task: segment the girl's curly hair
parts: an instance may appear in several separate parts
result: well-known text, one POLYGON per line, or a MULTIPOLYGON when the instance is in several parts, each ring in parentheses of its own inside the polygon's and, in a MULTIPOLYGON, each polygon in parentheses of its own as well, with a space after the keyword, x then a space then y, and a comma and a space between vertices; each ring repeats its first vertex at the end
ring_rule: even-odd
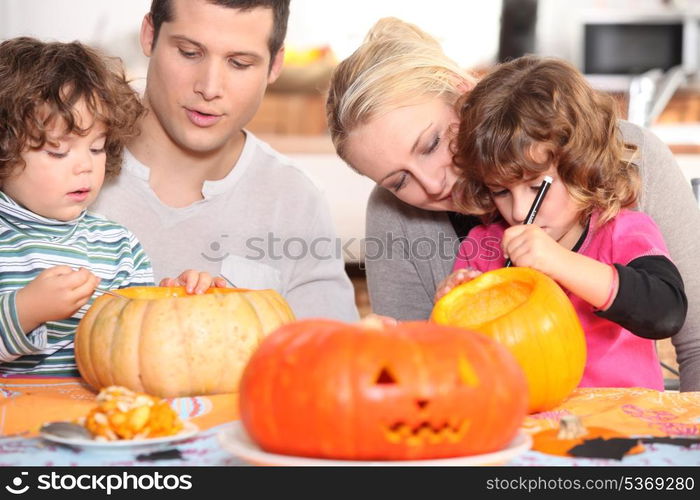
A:
POLYGON ((631 207, 636 203, 640 187, 638 168, 631 160, 635 149, 623 143, 618 130, 613 98, 593 90, 576 68, 562 60, 532 56, 525 56, 500 65, 460 101, 460 127, 454 144, 454 160, 461 173, 454 189, 456 204, 466 213, 481 215, 484 222, 494 221, 500 217, 485 183, 504 185, 540 175, 554 164, 560 178, 581 209, 580 218, 583 223, 595 209, 601 211, 600 224, 610 220, 623 208, 631 207), (545 162, 537 161, 532 154, 538 145, 543 145, 548 157, 545 162))
POLYGON ((81 130, 76 119, 75 106, 82 99, 95 120, 104 123, 107 133, 105 146, 106 156, 106 178, 116 175, 121 167, 125 142, 139 134, 138 121, 145 112, 138 95, 127 83, 121 61, 117 58, 107 58, 94 49, 79 43, 44 42, 30 37, 18 37, 0 43, 0 165, 0 184, 18 166, 25 166, 20 153, 28 149, 38 150, 48 142, 47 132, 58 123, 64 124, 68 133, 87 134, 90 128, 81 130))

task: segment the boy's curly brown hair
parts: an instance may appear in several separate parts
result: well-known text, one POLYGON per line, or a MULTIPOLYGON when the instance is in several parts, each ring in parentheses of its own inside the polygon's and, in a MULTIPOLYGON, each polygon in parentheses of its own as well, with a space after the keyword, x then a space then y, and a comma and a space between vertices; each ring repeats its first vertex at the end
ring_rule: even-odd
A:
POLYGON ((75 114, 75 106, 82 99, 95 120, 104 123, 107 133, 105 146, 106 156, 106 177, 115 176, 120 171, 125 142, 139 134, 138 121, 145 112, 138 95, 127 83, 121 61, 117 58, 107 58, 94 49, 79 42, 66 43, 41 41, 30 37, 19 37, 0 42, 0 184, 18 167, 25 166, 21 156, 22 151, 41 149, 49 140, 47 133, 57 123, 65 123, 66 133, 88 134, 89 129, 79 129, 75 114))
POLYGON ((458 103, 460 110, 460 128, 453 145, 454 161, 461 173, 454 189, 456 205, 466 213, 482 216, 482 220, 488 223, 500 218, 485 183, 503 185, 538 176, 554 164, 562 182, 581 209, 580 220, 584 224, 593 210, 601 210, 600 225, 610 220, 623 208, 631 207, 636 203, 640 187, 638 168, 631 160, 635 152, 633 147, 624 144, 618 130, 614 101, 611 97, 593 90, 578 70, 565 61, 534 56, 524 56, 501 65, 479 82, 475 88, 458 103), (538 144, 544 145, 547 155, 545 163, 534 160, 533 154, 538 144))

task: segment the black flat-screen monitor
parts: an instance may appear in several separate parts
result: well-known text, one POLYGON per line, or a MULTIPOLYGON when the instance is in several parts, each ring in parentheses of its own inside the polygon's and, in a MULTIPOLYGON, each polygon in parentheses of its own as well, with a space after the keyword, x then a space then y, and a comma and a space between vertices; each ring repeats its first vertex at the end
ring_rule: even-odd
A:
POLYGON ((587 74, 609 74, 636 75, 655 68, 666 70, 683 63, 683 24, 679 22, 664 24, 607 24, 585 24, 584 29, 584 65, 583 72, 587 74))

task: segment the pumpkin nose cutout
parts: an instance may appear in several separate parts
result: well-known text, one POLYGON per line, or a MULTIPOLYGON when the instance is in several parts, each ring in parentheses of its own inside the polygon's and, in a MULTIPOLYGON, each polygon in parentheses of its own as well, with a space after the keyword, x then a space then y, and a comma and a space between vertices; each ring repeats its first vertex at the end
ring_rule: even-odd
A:
POLYGON ((430 402, 426 399, 417 399, 416 402, 417 407, 418 405, 419 410, 423 410, 428 404, 430 402))
POLYGON ((379 385, 390 385, 396 383, 396 379, 392 374, 390 370, 384 367, 377 376, 374 382, 379 385))

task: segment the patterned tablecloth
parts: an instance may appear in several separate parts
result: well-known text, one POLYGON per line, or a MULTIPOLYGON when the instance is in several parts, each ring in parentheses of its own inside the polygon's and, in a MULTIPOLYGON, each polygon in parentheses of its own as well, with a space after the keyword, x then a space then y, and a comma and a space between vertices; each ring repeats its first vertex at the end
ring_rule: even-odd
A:
MULTIPOLYGON (((40 425, 46 421, 74 419, 85 414, 94 404, 95 393, 78 378, 0 378, 0 466, 49 465, 53 466, 88 465, 126 466, 137 465, 157 466, 178 465, 246 465, 244 461, 222 447, 220 437, 238 417, 237 398, 234 394, 174 399, 169 402, 182 417, 196 424, 202 430, 189 440, 148 449, 128 448, 100 450, 54 444, 37 436, 40 425)), ((561 416, 572 414, 579 416, 587 427, 605 427, 632 436, 665 436, 700 437, 700 392, 689 393, 661 392, 645 389, 577 389, 563 404, 552 411, 527 416, 523 426, 524 432, 533 433, 557 427, 561 416)), ((625 456, 622 460, 557 457, 530 450, 515 457, 507 464, 516 466, 571 465, 660 465, 687 465, 700 466, 700 444, 684 447, 665 444, 646 444, 644 453, 625 456)))

